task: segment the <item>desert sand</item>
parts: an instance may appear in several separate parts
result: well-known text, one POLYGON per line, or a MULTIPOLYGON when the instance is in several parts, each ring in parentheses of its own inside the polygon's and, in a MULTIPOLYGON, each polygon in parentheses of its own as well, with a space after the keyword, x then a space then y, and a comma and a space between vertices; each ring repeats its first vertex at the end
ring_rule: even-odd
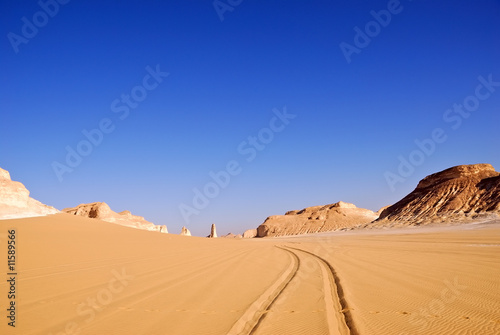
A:
MULTIPOLYGON (((500 334, 500 223, 493 223, 432 228, 378 229, 275 238, 251 239, 212 239, 165 234, 139 230, 102 221, 62 213, 41 217, 0 221, 0 237, 4 252, 8 229, 15 229, 17 242, 16 328, 7 326, 7 310, 3 312, 0 334, 204 334, 500 334)), ((8 283, 3 279, 0 285, 2 307, 7 305, 8 283)), ((1 257, 1 269, 7 269, 7 257, 1 257)))

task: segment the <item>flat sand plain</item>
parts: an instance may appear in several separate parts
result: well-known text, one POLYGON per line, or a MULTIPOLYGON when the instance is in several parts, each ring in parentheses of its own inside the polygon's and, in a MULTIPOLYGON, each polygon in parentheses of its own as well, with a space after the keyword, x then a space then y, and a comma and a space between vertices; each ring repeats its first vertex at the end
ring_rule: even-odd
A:
POLYGON ((101 221, 63 214, 43 217, 0 221, 0 263, 4 280, 0 281, 1 334, 68 334, 178 334, 182 335, 237 334, 401 334, 500 334, 500 223, 490 223, 449 227, 388 230, 377 229, 280 238, 239 240, 189 237, 137 230, 101 221), (7 281, 7 229, 16 229, 17 252, 16 267, 16 328, 8 326, 7 310, 9 285, 7 281))

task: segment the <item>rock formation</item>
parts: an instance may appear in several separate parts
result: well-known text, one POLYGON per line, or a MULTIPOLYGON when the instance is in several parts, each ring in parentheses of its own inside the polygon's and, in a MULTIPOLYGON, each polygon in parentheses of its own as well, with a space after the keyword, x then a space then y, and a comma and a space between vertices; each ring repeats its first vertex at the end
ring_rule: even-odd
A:
POLYGON ((373 211, 366 209, 358 208, 353 204, 342 202, 337 203, 324 206, 311 207, 300 210, 289 211, 284 215, 279 215, 268 217, 257 229, 257 237, 295 235, 331 231, 343 229, 349 229, 359 225, 368 223, 376 219, 377 215, 373 211))
POLYGON ((129 211, 123 211, 119 213, 113 212, 106 203, 102 202, 94 202, 96 203, 82 204, 76 207, 63 209, 62 211, 69 214, 98 219, 109 222, 118 224, 129 227, 151 231, 156 231, 164 233, 168 233, 166 225, 158 226, 148 221, 143 217, 134 215, 129 211))
POLYGON ((29 196, 30 193, 22 183, 16 181, 12 181, 9 172, 1 168, 0 169, 0 219, 19 218, 26 217, 41 216, 58 213, 59 211, 52 207, 45 205, 29 196))
POLYGON ((245 238, 252 238, 257 237, 257 229, 248 229, 250 230, 246 230, 243 234, 242 237, 245 238))
POLYGON ((226 234, 228 235, 221 236, 221 238, 234 238, 238 239, 242 238, 242 235, 240 234, 234 235, 236 234, 230 233, 226 234))
POLYGON ((190 231, 184 226, 183 226, 181 230, 181 231, 180 235, 187 236, 192 236, 190 231))
POLYGON ((385 206, 379 209, 376 213, 379 218, 381 214, 385 209, 386 209, 390 207, 392 205, 389 205, 385 206))
POLYGON ((496 215, 500 214, 500 174, 489 164, 476 164, 474 165, 464 165, 456 166, 428 176, 421 180, 414 191, 393 205, 383 210, 375 224, 378 225, 389 222, 397 222, 414 225, 442 222, 462 221, 475 218, 489 214, 496 215))
POLYGON ((211 227, 211 231, 209 236, 207 237, 212 238, 217 238, 216 228, 215 224, 212 224, 211 227))

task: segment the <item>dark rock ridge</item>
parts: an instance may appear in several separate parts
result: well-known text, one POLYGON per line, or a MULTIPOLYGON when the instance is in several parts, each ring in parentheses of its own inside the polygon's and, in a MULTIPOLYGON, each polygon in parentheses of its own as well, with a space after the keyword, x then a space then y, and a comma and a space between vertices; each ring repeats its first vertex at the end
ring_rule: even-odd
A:
POLYGON ((500 211, 500 174, 489 164, 473 164, 456 166, 428 176, 421 180, 414 191, 393 205, 386 208, 382 211, 376 224, 393 221, 406 222, 413 224, 423 224, 450 221, 457 221, 469 218, 472 219, 479 216, 489 214, 498 215, 500 211))

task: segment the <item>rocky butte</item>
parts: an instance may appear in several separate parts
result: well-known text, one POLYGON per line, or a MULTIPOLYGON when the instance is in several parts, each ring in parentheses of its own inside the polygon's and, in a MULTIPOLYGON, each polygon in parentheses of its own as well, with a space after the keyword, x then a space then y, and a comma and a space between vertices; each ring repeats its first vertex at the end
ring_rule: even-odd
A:
POLYGON ((29 196, 30 193, 22 183, 11 180, 10 173, 6 170, 0 168, 0 219, 20 218, 24 217, 43 216, 45 215, 59 213, 59 211, 53 207, 45 205, 29 196))
MULTIPOLYGON (((257 229, 257 237, 294 235, 332 231, 336 230, 353 228, 357 226, 371 222, 379 216, 376 213, 367 209, 357 208, 354 204, 346 203, 341 201, 334 204, 310 207, 300 210, 289 211, 284 215, 277 215, 268 217, 257 229)), ((249 238, 252 234, 250 230, 247 234, 249 238)))
POLYGON ((109 222, 114 223, 133 228, 151 231, 156 231, 164 233, 168 233, 167 227, 165 225, 159 226, 147 221, 144 217, 132 215, 130 211, 123 211, 119 213, 113 212, 105 202, 96 202, 95 203, 81 204, 76 207, 64 209, 61 211, 69 214, 98 219, 109 222))
POLYGON ((375 225, 390 225, 390 223, 397 223, 405 225, 415 225, 448 222, 465 222, 484 217, 494 216, 498 217, 500 213, 500 174, 489 164, 473 164, 456 166, 428 176, 421 180, 414 191, 393 205, 386 208, 382 211, 375 225))

